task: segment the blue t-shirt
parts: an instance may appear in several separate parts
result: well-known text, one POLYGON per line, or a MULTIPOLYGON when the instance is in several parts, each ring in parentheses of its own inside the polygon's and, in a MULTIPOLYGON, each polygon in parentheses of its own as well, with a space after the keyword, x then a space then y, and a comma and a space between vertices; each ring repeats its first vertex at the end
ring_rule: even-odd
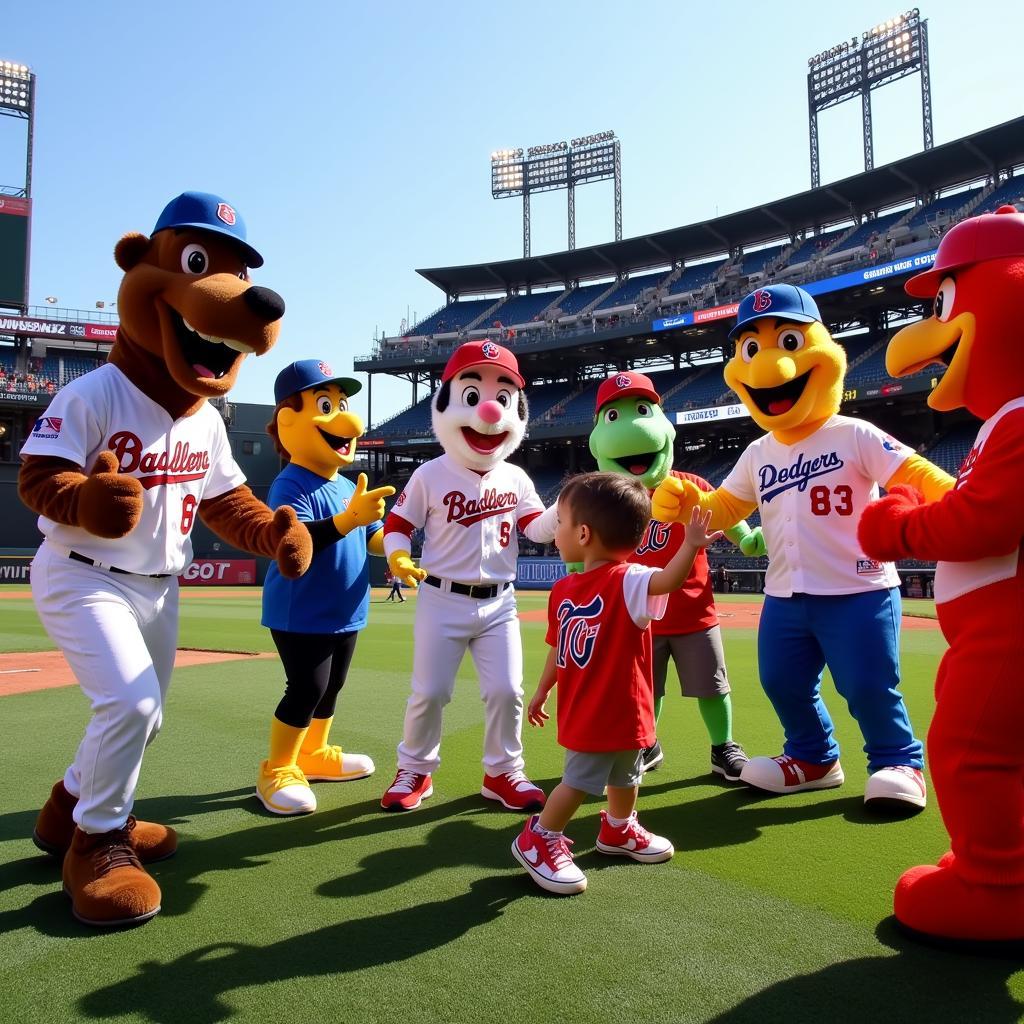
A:
MULTIPOLYGON (((365 527, 359 527, 317 554, 306 573, 296 581, 283 578, 275 562, 271 564, 263 589, 262 624, 268 628, 296 633, 331 634, 360 630, 366 626, 369 602, 369 573, 366 540, 383 527, 379 521, 365 527)), ((268 505, 273 509, 286 504, 294 508, 299 520, 309 522, 326 519, 345 508, 355 491, 355 484, 340 475, 331 481, 300 466, 289 463, 275 479, 268 496, 268 505)))

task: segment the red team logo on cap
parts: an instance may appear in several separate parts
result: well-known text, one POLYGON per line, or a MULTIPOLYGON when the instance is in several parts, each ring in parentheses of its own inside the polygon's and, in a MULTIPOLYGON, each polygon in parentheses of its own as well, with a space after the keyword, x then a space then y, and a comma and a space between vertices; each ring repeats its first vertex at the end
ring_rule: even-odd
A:
POLYGON ((621 374, 615 378, 615 384, 618 388, 623 389, 631 386, 632 382, 631 378, 627 375, 621 374))
POLYGON ((324 376, 329 377, 333 375, 331 367, 323 361, 318 361, 318 367, 320 371, 324 376))
POLYGON ((491 342, 486 342, 481 349, 481 353, 488 359, 495 359, 499 357, 499 350, 498 346, 491 342))
POLYGON ((234 226, 236 222, 236 211, 228 204, 223 202, 218 204, 216 215, 221 221, 230 226, 234 226))
POLYGON ((768 291, 761 289, 754 292, 753 311, 760 313, 770 308, 772 300, 771 295, 768 291))

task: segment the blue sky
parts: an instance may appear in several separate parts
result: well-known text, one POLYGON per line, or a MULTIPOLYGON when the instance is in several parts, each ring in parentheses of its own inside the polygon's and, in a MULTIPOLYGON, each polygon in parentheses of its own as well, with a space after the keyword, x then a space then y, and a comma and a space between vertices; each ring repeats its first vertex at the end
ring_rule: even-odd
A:
MULTIPOLYGON (((623 235, 664 229, 803 191, 809 183, 806 107, 806 58, 903 10, 896 2, 733 4, 592 2, 493 4, 442 2, 380 5, 298 0, 292 3, 60 3, 36 0, 5 20, 0 58, 29 64, 38 80, 31 302, 57 295, 62 306, 86 308, 115 297, 120 276, 110 253, 125 230, 149 230, 167 199, 190 187, 220 193, 238 207, 267 263, 253 278, 281 292, 288 305, 280 342, 267 356, 245 362, 233 398, 270 403, 274 376, 291 359, 318 356, 347 372, 354 356, 371 352, 375 329, 395 334, 407 312, 423 317, 443 303, 443 295, 416 275, 414 269, 521 255, 521 201, 490 198, 489 153, 613 129, 623 143, 623 235)), ((1019 49, 1024 32, 1024 4, 935 0, 920 9, 929 22, 935 137, 939 143, 1024 114, 1019 49)), ((875 165, 921 149, 919 78, 914 76, 874 94, 875 165)), ((821 115, 822 179, 835 180, 862 169, 860 105, 852 101, 821 115)), ((577 190, 577 245, 607 241, 613 234, 611 182, 577 190)), ((532 199, 533 254, 565 249, 565 194, 549 193, 532 199)), ((374 420, 409 403, 409 384, 374 378, 374 420)), ((14 127, 0 122, 0 184, 18 180, 14 127)))

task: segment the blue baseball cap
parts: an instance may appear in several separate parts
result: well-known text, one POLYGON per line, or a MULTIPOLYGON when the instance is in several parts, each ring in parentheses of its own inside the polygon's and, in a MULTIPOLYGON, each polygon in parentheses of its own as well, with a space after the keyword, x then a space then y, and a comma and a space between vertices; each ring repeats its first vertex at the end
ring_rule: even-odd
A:
POLYGON ((238 242, 246 257, 248 267, 257 268, 264 264, 263 257, 247 242, 245 224, 241 216, 233 206, 219 196, 204 192, 188 191, 171 200, 160 214, 152 233, 173 228, 192 228, 224 235, 238 242))
POLYGON ((357 379, 335 376, 331 368, 325 361, 316 359, 307 359, 294 362, 283 369, 276 378, 274 388, 275 403, 279 403, 290 396, 317 386, 330 383, 338 384, 347 396, 351 397, 361 390, 362 385, 357 379))
POLYGON ((739 305, 736 324, 727 335, 732 339, 751 322, 767 317, 772 317, 793 322, 803 323, 820 322, 821 318, 819 310, 812 296, 803 289, 791 285, 779 284, 759 289, 746 296, 739 305))

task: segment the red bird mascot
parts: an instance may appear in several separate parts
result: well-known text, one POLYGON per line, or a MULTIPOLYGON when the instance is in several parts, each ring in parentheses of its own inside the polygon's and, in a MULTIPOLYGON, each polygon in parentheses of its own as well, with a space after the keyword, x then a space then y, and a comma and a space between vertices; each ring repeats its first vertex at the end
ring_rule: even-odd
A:
POLYGON ((915 866, 902 875, 893 898, 896 918, 906 928, 932 938, 989 942, 1024 941, 1024 694, 1020 674, 1024 659, 1024 508, 1020 500, 1024 469, 1024 333, 1024 215, 1008 205, 996 212, 971 218, 953 227, 942 240, 932 269, 907 281, 906 291, 914 297, 934 300, 932 316, 896 333, 887 350, 887 371, 897 378, 941 361, 948 369, 927 400, 939 412, 964 407, 983 422, 973 447, 960 469, 955 487, 938 502, 926 505, 915 489, 899 487, 865 509, 858 530, 864 551, 879 560, 914 558, 938 561, 934 588, 940 625, 950 646, 940 665, 936 683, 936 710, 926 743, 935 792, 952 844, 937 866, 915 866))

